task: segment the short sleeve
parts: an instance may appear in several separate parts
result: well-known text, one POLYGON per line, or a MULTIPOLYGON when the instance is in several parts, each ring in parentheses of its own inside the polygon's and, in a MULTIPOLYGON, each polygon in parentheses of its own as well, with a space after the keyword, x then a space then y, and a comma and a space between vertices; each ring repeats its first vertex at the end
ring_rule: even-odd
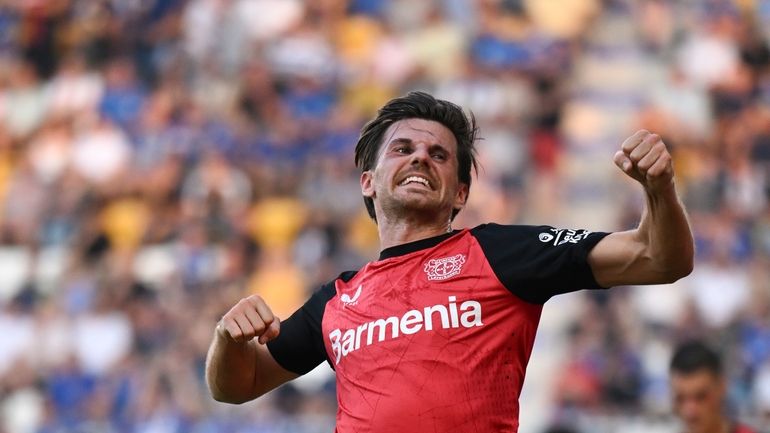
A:
POLYGON ((285 369, 300 375, 306 374, 327 359, 326 351, 324 345, 322 335, 322 320, 326 304, 335 294, 334 281, 324 285, 312 295, 310 299, 287 319, 281 322, 280 334, 277 338, 267 343, 267 347, 275 360, 285 369))
POLYGON ((609 233, 584 230, 562 229, 546 226, 484 224, 471 230, 479 243, 496 276, 510 292, 528 302, 542 304, 554 295, 585 289, 602 289, 596 281, 587 260, 588 254, 595 245, 609 233))

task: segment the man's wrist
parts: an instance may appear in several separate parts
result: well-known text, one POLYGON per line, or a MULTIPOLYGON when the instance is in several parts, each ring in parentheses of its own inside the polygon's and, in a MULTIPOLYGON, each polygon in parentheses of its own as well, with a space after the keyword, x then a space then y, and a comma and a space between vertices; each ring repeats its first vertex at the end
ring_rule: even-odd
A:
POLYGON ((675 185, 674 178, 672 177, 669 182, 658 185, 645 185, 645 193, 651 198, 663 198, 670 197, 677 198, 676 186, 675 185))

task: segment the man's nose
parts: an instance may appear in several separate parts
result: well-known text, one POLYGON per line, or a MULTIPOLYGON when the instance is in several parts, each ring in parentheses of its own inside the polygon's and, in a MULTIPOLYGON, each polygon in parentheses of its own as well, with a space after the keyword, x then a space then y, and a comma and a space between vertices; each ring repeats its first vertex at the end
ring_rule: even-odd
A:
POLYGON ((682 403, 681 409, 681 413, 682 417, 688 420, 698 417, 699 409, 699 405, 693 399, 689 399, 682 403))
POLYGON ((410 161, 412 165, 422 165, 427 164, 430 158, 430 154, 427 146, 418 145, 413 151, 411 155, 411 161, 410 161))

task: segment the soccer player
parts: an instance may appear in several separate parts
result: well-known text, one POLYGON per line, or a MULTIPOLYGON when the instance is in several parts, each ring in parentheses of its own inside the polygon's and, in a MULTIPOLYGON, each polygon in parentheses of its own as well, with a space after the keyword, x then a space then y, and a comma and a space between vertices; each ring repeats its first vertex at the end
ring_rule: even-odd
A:
POLYGON ((453 229, 450 224, 468 198, 475 161, 476 123, 459 106, 417 91, 388 102, 362 130, 355 152, 366 209, 377 224, 381 248, 380 257, 356 271, 344 272, 321 288, 297 311, 281 324, 259 295, 242 299, 218 322, 207 360, 207 381, 215 400, 237 403, 251 400, 325 362, 335 370, 338 402, 336 432, 517 432, 519 397, 543 305, 553 295, 583 289, 599 289, 618 285, 672 282, 690 273, 693 265, 693 240, 686 216, 675 190, 671 157, 659 136, 641 130, 627 139, 614 156, 614 163, 644 187, 647 206, 637 229, 609 234, 540 226, 485 224, 467 229, 453 229))
POLYGON ((724 412, 724 406, 726 395, 726 384, 719 355, 704 343, 697 341, 689 341, 677 347, 670 363, 670 383, 674 412, 680 417, 686 428, 686 433, 755 433, 752 429, 747 426, 733 422, 724 412))

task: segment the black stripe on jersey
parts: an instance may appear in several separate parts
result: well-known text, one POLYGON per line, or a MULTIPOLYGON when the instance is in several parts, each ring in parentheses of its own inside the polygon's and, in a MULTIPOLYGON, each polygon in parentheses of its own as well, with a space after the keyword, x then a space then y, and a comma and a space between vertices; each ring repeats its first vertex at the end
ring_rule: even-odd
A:
POLYGON ((595 232, 582 237, 579 241, 559 243, 555 235, 552 239, 548 237, 554 234, 553 227, 546 226, 483 224, 472 229, 471 233, 478 241, 495 274, 510 292, 529 303, 543 304, 553 295, 586 289, 602 289, 595 279, 587 260, 588 252, 609 233, 595 232))
POLYGON ((300 375, 306 374, 325 360, 334 368, 332 362, 328 359, 324 344, 324 339, 322 333, 322 321, 326 304, 336 295, 335 280, 340 279, 346 282, 353 278, 358 271, 348 271, 342 273, 334 280, 324 285, 312 295, 310 299, 287 319, 281 322, 280 332, 277 338, 267 343, 267 347, 275 360, 285 369, 300 375))
POLYGON ((400 256, 421 250, 433 247, 447 239, 461 232, 461 230, 453 230, 453 231, 436 236, 390 247, 381 251, 379 258, 380 261, 388 258, 400 256))

